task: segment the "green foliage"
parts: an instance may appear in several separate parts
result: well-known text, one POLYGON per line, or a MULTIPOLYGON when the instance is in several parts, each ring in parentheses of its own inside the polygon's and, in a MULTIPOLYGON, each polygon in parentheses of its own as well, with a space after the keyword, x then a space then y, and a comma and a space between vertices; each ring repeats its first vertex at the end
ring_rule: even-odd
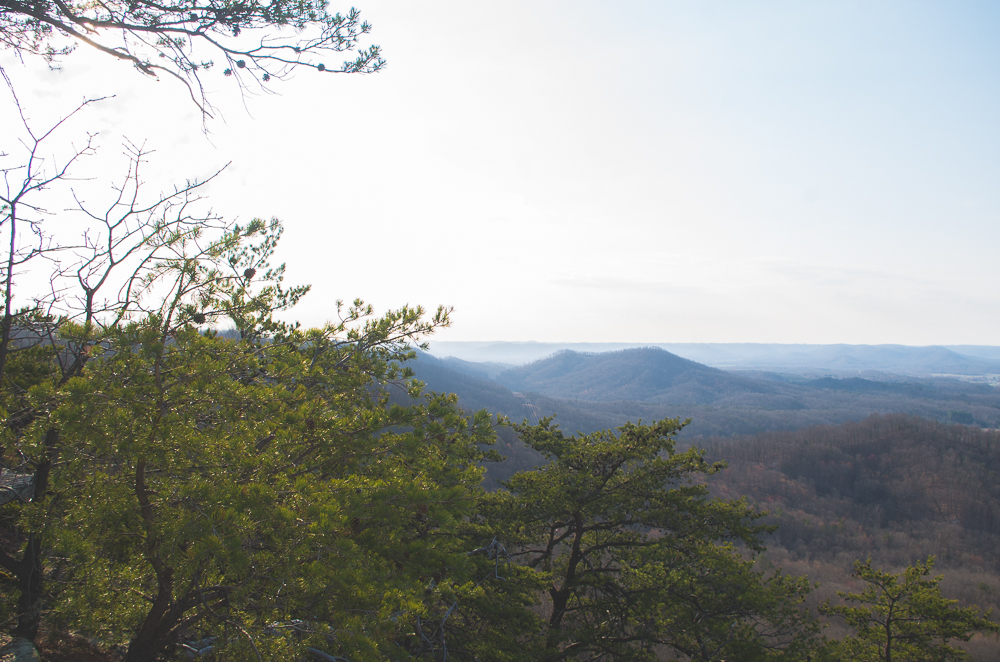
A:
POLYGON ((507 490, 484 496, 481 515, 498 535, 511 542, 511 557, 545 577, 549 586, 544 607, 547 615, 544 659, 657 659, 657 648, 665 646, 694 659, 712 660, 731 655, 748 660, 801 650, 813 629, 798 607, 809 585, 776 573, 768 577, 752 568, 761 528, 752 523, 759 515, 743 501, 712 500, 697 478, 721 467, 707 464, 698 450, 676 452, 674 437, 683 424, 674 418, 648 425, 626 425, 613 432, 566 436, 547 419, 537 426, 516 426, 523 441, 550 461, 536 470, 519 473, 503 483, 507 490))
POLYGON ((280 224, 256 222, 224 232, 216 241, 175 241, 170 258, 155 260, 138 280, 146 312, 104 327, 62 321, 55 325, 56 345, 40 344, 13 355, 7 372, 19 395, 9 405, 31 413, 16 425, 4 428, 7 466, 22 458, 58 457, 44 491, 32 503, 6 505, 2 515, 10 539, 43 542, 52 580, 46 589, 56 622, 103 641, 128 645, 127 661, 153 660, 183 636, 214 634, 219 650, 256 650, 272 659, 284 659, 309 646, 359 660, 432 652, 448 645, 454 604, 489 606, 489 560, 468 554, 476 534, 469 526, 483 472, 478 464, 495 435, 488 415, 464 416, 452 395, 427 397, 406 407, 390 403, 387 390, 395 383, 416 395, 420 386, 407 383, 398 362, 412 355, 411 343, 449 320, 447 309, 424 321, 422 308, 405 308, 376 319, 361 301, 343 311, 341 321, 308 331, 274 321, 271 314, 292 304, 306 288, 281 289, 282 268, 267 265, 280 233, 280 224), (233 342, 197 330, 194 314, 236 322, 243 338, 233 342), (82 368, 68 375, 50 365, 63 353, 62 344, 89 345, 82 368), (442 627, 437 634, 426 629, 436 619, 442 627))
MULTIPOLYGON (((33 639, 43 611, 50 623, 127 649, 126 662, 161 660, 178 641, 213 636, 218 654, 233 659, 299 659, 307 652, 350 661, 425 658, 523 660, 518 633, 539 628, 529 609, 540 585, 529 569, 499 566, 502 554, 483 527, 472 522, 495 425, 485 413, 467 416, 454 396, 426 395, 401 362, 411 359, 423 336, 448 323, 450 310, 406 306, 378 317, 364 301, 336 305, 337 321, 311 330, 274 319, 309 290, 283 285, 284 266, 269 266, 282 231, 276 220, 236 225, 193 211, 202 183, 190 183, 147 203, 140 194, 143 150, 129 147, 130 169, 111 204, 96 214, 79 207, 93 223, 79 243, 49 236, 35 196, 67 177, 69 165, 92 151, 91 142, 54 168, 34 158, 53 131, 34 132, 25 119, 25 163, 3 167, 24 177, 0 202, 10 247, 0 280, 5 306, 0 337, 2 467, 34 480, 37 490, 32 502, 0 506, 0 561, 5 612, 15 615, 16 633, 33 639), (55 251, 64 257, 38 299, 14 286, 15 273, 40 266, 55 251), (200 326, 232 323, 240 336, 232 342, 200 326), (392 389, 407 394, 402 404, 389 398, 392 389), (35 304, 14 312, 14 298, 35 304), (19 246, 19 235, 38 242, 19 246)), ((212 63, 194 59, 199 42, 223 55, 229 65, 223 74, 264 83, 299 66, 331 72, 317 55, 354 50, 358 58, 341 66, 343 72, 372 72, 383 66, 377 47, 360 48, 358 41, 370 28, 353 9, 347 16, 327 12, 324 2, 163 6, 146 3, 42 4, 0 8, 0 43, 17 51, 59 56, 61 32, 132 64, 145 73, 167 72, 186 81, 203 110, 208 109, 199 78, 212 63), (295 27, 294 34, 257 34, 240 43, 240 30, 295 27)))
POLYGON ((851 659, 861 662, 925 662, 969 659, 964 652, 949 645, 952 640, 968 641, 976 632, 1000 632, 1000 628, 977 608, 957 608, 956 601, 943 598, 938 585, 942 576, 926 579, 935 564, 933 555, 926 562, 913 564, 897 575, 872 567, 870 558, 865 562, 855 562, 855 576, 867 585, 861 593, 837 593, 850 604, 832 605, 828 602, 821 607, 822 614, 842 616, 847 624, 856 629, 856 635, 828 644, 824 653, 829 660, 851 659))

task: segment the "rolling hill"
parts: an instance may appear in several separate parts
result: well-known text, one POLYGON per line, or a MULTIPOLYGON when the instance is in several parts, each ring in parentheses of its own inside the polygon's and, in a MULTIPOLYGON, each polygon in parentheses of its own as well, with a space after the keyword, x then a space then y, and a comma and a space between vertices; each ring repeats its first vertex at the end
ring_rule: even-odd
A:
POLYGON ((901 379, 880 381, 858 378, 791 379, 770 373, 730 373, 680 358, 663 350, 646 348, 604 353, 596 355, 568 352, 497 374, 496 380, 488 378, 502 365, 477 368, 478 364, 451 359, 441 360, 423 353, 413 365, 417 377, 426 382, 429 390, 458 393, 461 405, 469 411, 483 408, 518 421, 536 421, 540 416, 557 415, 557 421, 565 430, 586 432, 615 427, 629 421, 676 417, 693 419, 682 436, 749 434, 860 420, 873 413, 900 412, 946 422, 958 422, 986 427, 1000 427, 1000 391, 989 386, 950 379, 901 379))
POLYGON ((916 377, 928 377, 936 375, 956 375, 969 376, 1000 375, 1000 347, 978 346, 924 346, 885 345, 736 343, 573 343, 434 341, 431 345, 432 354, 439 357, 455 357, 471 362, 493 362, 521 365, 542 359, 564 350, 582 353, 602 353, 645 347, 658 347, 681 357, 713 367, 731 370, 766 370, 797 374, 851 376, 867 373, 883 373, 916 377))
POLYGON ((564 351, 547 358, 499 374, 496 380, 513 390, 541 393, 551 397, 596 401, 613 401, 626 400, 683 404, 712 404, 732 396, 745 394, 778 395, 778 390, 773 383, 743 377, 685 359, 658 348, 640 348, 593 354, 564 351))

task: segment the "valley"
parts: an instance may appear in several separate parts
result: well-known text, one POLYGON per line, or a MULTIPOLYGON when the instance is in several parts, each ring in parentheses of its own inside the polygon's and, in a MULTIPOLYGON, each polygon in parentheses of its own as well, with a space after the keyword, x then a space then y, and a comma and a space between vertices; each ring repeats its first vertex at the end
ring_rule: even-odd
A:
MULTIPOLYGON (((899 569, 934 555, 945 595, 961 604, 1000 608, 1000 499, 996 477, 1000 469, 1000 392, 985 379, 995 359, 980 347, 983 358, 966 358, 952 351, 856 351, 847 354, 865 358, 860 374, 832 369, 847 362, 842 351, 812 349, 810 357, 826 357, 826 363, 757 352, 783 368, 781 372, 748 362, 748 369, 725 370, 684 358, 656 346, 595 353, 566 350, 518 366, 420 354, 414 368, 429 390, 456 392, 463 407, 484 408, 533 425, 541 416, 552 416, 565 431, 588 433, 633 422, 675 417, 692 420, 680 433, 681 448, 702 447, 709 462, 724 462, 726 467, 704 481, 715 497, 747 500, 766 514, 762 521, 777 527, 763 542, 767 548, 759 565, 807 578, 816 586, 806 600, 812 610, 841 593, 859 590, 853 573, 854 560, 869 558, 879 567, 899 569), (967 373, 945 377, 931 372, 965 363, 967 373), (898 372, 880 372, 875 366, 891 367, 898 372)), ((512 428, 499 431, 503 462, 487 465, 487 488, 545 460, 520 443, 512 428)), ((979 635, 961 646, 980 662, 1000 660, 995 637, 979 635)), ((849 630, 834 619, 825 632, 830 637, 843 637, 849 630)), ((496 351, 495 358, 511 357, 496 351)))
MULTIPOLYGON (((992 371, 1000 372, 993 359, 970 357, 942 348, 852 348, 848 346, 807 346, 808 353, 794 346, 781 356, 769 346, 743 354, 785 366, 781 372, 746 360, 743 370, 725 370, 678 356, 659 347, 628 348, 597 353, 566 350, 517 366, 498 361, 479 363, 451 356, 420 355, 413 368, 431 391, 455 392, 467 409, 487 409, 518 422, 529 416, 554 416, 564 430, 586 432, 615 427, 627 421, 680 417, 693 419, 681 436, 700 437, 752 434, 861 420, 873 413, 905 413, 947 423, 959 423, 986 428, 1000 427, 1000 391, 984 382, 992 371), (959 378, 939 376, 935 369, 957 370, 961 364, 968 371, 959 378), (838 371, 833 368, 852 361, 862 370, 838 371), (523 398, 512 393, 522 393, 536 409, 528 409, 523 398)), ((526 356, 520 343, 497 343, 489 352, 479 349, 467 355, 509 358, 519 352, 526 356)))

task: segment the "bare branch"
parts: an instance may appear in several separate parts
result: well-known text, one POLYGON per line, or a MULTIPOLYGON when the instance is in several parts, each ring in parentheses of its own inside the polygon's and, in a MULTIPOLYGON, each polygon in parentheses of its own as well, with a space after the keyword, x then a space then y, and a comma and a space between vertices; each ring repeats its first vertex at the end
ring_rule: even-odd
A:
POLYGON ((214 67, 214 61, 197 56, 201 50, 224 60, 223 76, 232 77, 244 94, 252 88, 266 90, 271 80, 287 78, 296 68, 306 68, 323 73, 373 73, 385 66, 379 46, 361 46, 361 41, 372 29, 355 8, 344 14, 330 12, 320 0, 273 0, 268 4, 218 0, 180 5, 144 0, 105 0, 96 3, 75 4, 57 0, 0 0, 0 42, 18 53, 42 55, 51 65, 73 50, 72 46, 56 48, 60 36, 86 45, 113 58, 132 64, 139 72, 154 77, 163 72, 183 83, 205 119, 212 114, 202 76, 214 67), (354 58, 332 66, 323 59, 350 53, 354 58))

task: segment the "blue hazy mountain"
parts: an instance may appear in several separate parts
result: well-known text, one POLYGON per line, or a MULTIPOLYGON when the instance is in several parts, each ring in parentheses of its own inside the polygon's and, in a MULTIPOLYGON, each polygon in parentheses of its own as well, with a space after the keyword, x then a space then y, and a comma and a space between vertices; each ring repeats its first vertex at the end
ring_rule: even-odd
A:
POLYGON ((955 345, 953 346, 947 346, 945 347, 959 354, 971 357, 976 357, 987 360, 1000 362, 1000 346, 955 345))
POLYGON ((532 417, 532 413, 522 398, 512 393, 511 389, 489 378, 491 368, 476 369, 476 364, 439 359, 420 351, 416 361, 406 364, 413 369, 416 378, 424 382, 426 391, 442 393, 456 393, 459 397, 461 406, 469 412, 484 409, 507 416, 516 421, 532 417))
POLYGON ((452 357, 470 362, 487 362, 524 365, 566 350, 581 353, 600 353, 646 347, 657 347, 683 358, 712 367, 734 370, 760 370, 813 375, 857 375, 861 373, 884 373, 909 376, 959 375, 963 376, 1000 375, 1000 347, 978 346, 934 346, 920 347, 900 345, 821 345, 799 344, 725 343, 573 343, 436 341, 431 343, 431 353, 439 357, 452 357))
POLYGON ((903 412, 946 422, 958 422, 986 427, 1000 427, 1000 390, 990 386, 947 378, 900 377, 881 379, 788 376, 762 371, 730 372, 697 363, 655 347, 599 353, 564 352, 496 374, 503 365, 483 365, 455 359, 439 359, 423 353, 412 366, 430 390, 456 393, 466 410, 486 409, 509 416, 513 421, 537 421, 541 416, 558 415, 557 422, 569 431, 591 431, 613 427, 630 421, 676 417, 693 419, 684 436, 745 434, 859 420, 874 412, 903 412))
POLYGON ((711 404, 736 395, 757 394, 777 397, 780 391, 773 382, 751 379, 685 359, 659 348, 637 348, 595 354, 566 351, 499 374, 496 379, 511 390, 540 393, 552 397, 597 401, 617 401, 626 400, 688 404, 711 404))

